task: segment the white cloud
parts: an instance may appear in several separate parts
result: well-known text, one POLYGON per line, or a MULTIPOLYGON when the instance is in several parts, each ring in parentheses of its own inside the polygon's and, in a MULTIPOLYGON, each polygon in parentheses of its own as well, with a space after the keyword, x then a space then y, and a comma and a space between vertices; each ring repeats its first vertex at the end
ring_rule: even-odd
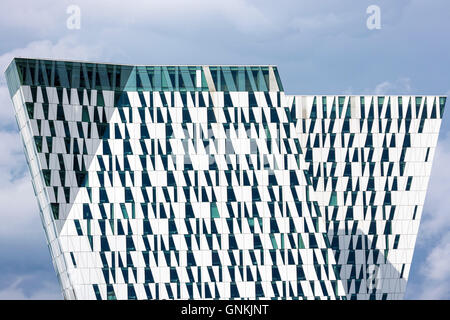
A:
POLYGON ((3 73, 14 57, 42 58, 59 59, 87 60, 99 58, 101 54, 102 49, 100 44, 92 46, 92 45, 87 46, 87 45, 80 44, 75 36, 67 36, 60 39, 54 43, 49 40, 34 41, 30 43, 25 47, 12 50, 0 56, 0 71, 3 73))
POLYGON ((437 239, 446 231, 450 229, 450 210, 448 206, 448 196, 450 193, 450 165, 450 133, 441 133, 441 138, 438 143, 433 161, 433 166, 428 188, 420 230, 422 239, 426 240, 431 239, 437 239))
POLYGON ((42 239, 42 225, 40 221, 39 211, 37 203, 29 177, 27 175, 14 181, 7 183, 0 187, 0 200, 2 204, 2 212, 0 220, 0 237, 3 239, 7 238, 11 241, 16 238, 23 238, 24 233, 30 238, 34 238, 38 237, 42 239))
POLYGON ((391 82, 387 81, 386 81, 379 84, 375 87, 375 93, 376 95, 380 95, 385 94, 388 89, 392 86, 391 82))
MULTIPOLYGON (((438 244, 431 252, 426 259, 426 263, 422 268, 422 270, 427 277, 432 280, 437 281, 450 280, 450 232, 447 232, 441 239, 438 244)), ((450 291, 450 284, 448 287, 450 291)))
POLYGON ((440 239, 428 255, 420 268, 420 273, 423 277, 422 281, 411 288, 414 292, 411 298, 420 299, 450 299, 450 232, 446 232, 440 239))
POLYGON ((411 79, 406 77, 403 77, 398 79, 394 81, 385 81, 376 85, 376 86, 372 93, 376 95, 399 94, 407 94, 411 92, 411 79))
POLYGON ((38 208, 27 167, 21 140, 18 133, 10 132, 0 131, 0 202, 3 208, 0 217, 0 237, 4 238, 8 237, 12 238, 21 237, 21 234, 36 235, 42 236, 41 226, 38 208))
POLYGON ((9 93, 8 89, 5 85, 1 86, 0 84, 0 127, 9 126, 15 125, 15 120, 14 111, 9 93))
POLYGON ((16 169, 22 167, 25 162, 25 158, 23 154, 23 149, 21 140, 18 132, 10 132, 0 131, 0 169, 1 167, 0 177, 3 179, 0 182, 0 186, 7 182, 4 180, 11 180, 7 177, 11 177, 16 169))
POLYGON ((48 281, 40 281, 38 280, 36 275, 20 275, 16 276, 14 280, 6 287, 0 289, 0 300, 58 300, 62 298, 61 294, 59 293, 60 289, 55 284, 48 281), (24 287, 27 281, 31 281, 32 280, 39 282, 39 288, 29 293, 24 287))
MULTIPOLYGON (((32 1, 23 1, 19 7, 14 0, 3 0, 0 6, 2 10, 0 10, 1 14, 0 25, 4 31, 5 27, 14 28, 15 30, 20 29, 33 30, 37 33, 47 32, 55 28, 56 22, 59 18, 57 14, 59 6, 55 6, 50 0, 43 0, 38 2, 32 1)), ((65 12, 61 10, 61 14, 65 14, 65 12)))

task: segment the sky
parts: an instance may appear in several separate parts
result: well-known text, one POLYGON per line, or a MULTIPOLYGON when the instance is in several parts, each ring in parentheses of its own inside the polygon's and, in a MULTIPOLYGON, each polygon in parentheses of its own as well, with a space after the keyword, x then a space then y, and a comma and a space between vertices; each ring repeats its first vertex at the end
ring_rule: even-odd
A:
MULTIPOLYGON (((14 57, 68 59, 131 64, 265 64, 277 65, 286 94, 389 94, 446 95, 450 94, 449 19, 450 4, 449 0, 358 0, 330 0, 256 1, 234 0, 221 1, 205 0, 126 1, 106 0, 92 1, 2 0, 0 4, 0 239, 0 299, 58 299, 62 298, 47 246, 24 154, 3 72, 14 57), (380 29, 369 29, 367 8, 374 4, 380 8, 380 29), (79 19, 73 19, 72 5, 79 9, 79 19), (71 28, 74 21, 80 21, 79 28, 71 28)), ((405 298, 410 299, 450 299, 450 210, 446 198, 450 192, 450 110, 444 115, 405 298)))

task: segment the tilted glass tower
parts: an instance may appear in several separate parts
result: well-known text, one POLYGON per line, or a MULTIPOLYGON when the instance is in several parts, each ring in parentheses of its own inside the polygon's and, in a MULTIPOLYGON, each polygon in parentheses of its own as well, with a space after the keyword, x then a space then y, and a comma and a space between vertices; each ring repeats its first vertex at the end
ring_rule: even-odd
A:
POLYGON ((5 71, 53 263, 66 299, 357 299, 402 299, 405 290, 446 98, 437 96, 286 96, 276 66, 135 66, 16 58, 5 71))

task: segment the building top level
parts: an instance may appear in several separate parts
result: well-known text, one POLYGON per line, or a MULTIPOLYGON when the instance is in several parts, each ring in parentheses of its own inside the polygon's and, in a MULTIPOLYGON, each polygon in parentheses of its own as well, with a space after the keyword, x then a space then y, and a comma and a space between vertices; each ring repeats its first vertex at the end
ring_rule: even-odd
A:
MULTIPOLYGON (((202 91, 213 92, 217 91, 244 92, 284 92, 277 65, 133 65, 64 60, 39 59, 16 57, 12 61, 5 72, 11 97, 15 94, 21 85, 53 87, 76 89, 124 91, 174 91, 189 92, 202 91)), ((447 95, 439 95, 444 102, 447 95)), ((363 95, 338 95, 341 96, 365 96, 363 95)), ((407 96, 416 96, 408 94, 407 96)))
POLYGON ((105 90, 130 91, 256 91, 260 92, 275 91, 284 91, 276 66, 268 65, 141 65, 131 65, 72 61, 20 58, 14 58, 5 73, 10 82, 16 84, 9 89, 12 96, 20 85, 26 85, 105 90))

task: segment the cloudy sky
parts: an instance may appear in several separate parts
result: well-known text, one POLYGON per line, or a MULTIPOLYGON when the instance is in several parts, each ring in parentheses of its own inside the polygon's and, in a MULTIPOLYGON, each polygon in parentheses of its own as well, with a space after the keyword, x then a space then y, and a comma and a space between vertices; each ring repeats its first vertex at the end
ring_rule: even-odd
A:
MULTIPOLYGON (((0 299, 61 299, 59 287, 51 262, 19 136, 3 72, 14 56, 56 58, 135 64, 277 64, 287 94, 431 94, 447 95, 450 91, 450 62, 449 58, 450 4, 449 0, 361 0, 357 1, 341 0, 246 1, 242 0, 154 1, 117 0, 84 1, 32 1, 2 0, 0 6, 0 246, 0 299), (368 30, 366 22, 369 16, 365 11, 372 4, 381 8, 381 30, 368 30), (80 29, 67 28, 68 8, 71 4, 80 7, 80 29)), ((444 117, 406 295, 410 299, 450 299, 450 210, 446 200, 450 191, 450 112, 446 111, 444 117)))

